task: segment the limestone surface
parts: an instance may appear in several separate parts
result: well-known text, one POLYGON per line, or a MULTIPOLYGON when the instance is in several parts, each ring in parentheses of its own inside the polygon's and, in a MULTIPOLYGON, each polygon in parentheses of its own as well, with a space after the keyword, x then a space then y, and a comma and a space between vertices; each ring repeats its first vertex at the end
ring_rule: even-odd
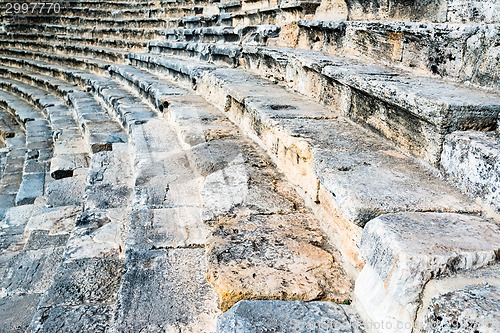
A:
POLYGON ((500 329, 500 290, 499 286, 491 286, 486 283, 485 284, 469 286, 464 289, 451 292, 437 296, 432 300, 426 314, 423 326, 423 332, 441 332, 445 333, 458 332, 498 332, 500 329))
POLYGON ((343 306, 327 302, 276 301, 251 301, 245 300, 239 302, 228 311, 219 317, 217 325, 217 333, 234 333, 297 332, 338 332, 347 333, 362 332, 359 326, 359 322, 348 314, 343 306))
POLYGON ((356 282, 355 293, 370 318, 373 322, 384 320, 391 323, 391 327, 401 327, 401 332, 411 331, 405 323, 412 323, 420 302, 419 298, 426 283, 430 280, 438 277, 449 276, 457 272, 474 270, 496 262, 500 241, 498 234, 498 225, 478 217, 446 213, 400 213, 381 216, 369 222, 363 231, 360 247, 367 262, 356 282))

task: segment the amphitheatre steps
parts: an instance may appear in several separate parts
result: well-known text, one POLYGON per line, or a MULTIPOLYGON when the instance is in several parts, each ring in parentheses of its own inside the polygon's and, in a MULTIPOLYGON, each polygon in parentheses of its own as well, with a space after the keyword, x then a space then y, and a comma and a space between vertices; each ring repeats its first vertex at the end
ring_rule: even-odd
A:
POLYGON ((389 144, 380 142, 375 135, 360 129, 326 108, 315 104, 304 97, 294 96, 282 88, 250 74, 236 70, 212 68, 210 72, 202 73, 203 64, 196 65, 192 60, 170 59, 163 58, 163 63, 153 56, 134 55, 133 63, 141 67, 155 69, 162 74, 183 79, 187 86, 196 81, 196 89, 240 126, 245 133, 258 140, 268 151, 290 180, 298 187, 309 203, 320 202, 319 209, 330 210, 329 205, 333 206, 349 228, 351 241, 343 241, 347 253, 351 253, 353 262, 357 262, 355 239, 359 238, 360 228, 369 220, 381 213, 411 210, 418 211, 434 210, 438 211, 477 212, 478 208, 455 190, 448 186, 419 164, 398 152, 389 144), (363 189, 353 187, 352 179, 366 179, 371 174, 369 182, 361 181, 363 189), (407 188, 421 188, 421 194, 406 192, 407 188), (380 201, 376 202, 371 191, 379 193, 380 201), (321 134, 325 128, 329 129, 326 136, 321 134), (397 165, 401 167, 400 171, 391 170, 397 165), (280 101, 286 96, 286 105, 280 101), (380 194, 387 188, 388 194, 380 194), (383 185, 389 181, 391 186, 383 185), (336 139, 333 133, 339 133, 336 139), (329 159, 330 155, 337 158, 329 159), (442 198, 441 204, 437 198, 442 198))
POLYGON ((498 47, 495 41, 500 37, 500 26, 496 24, 463 24, 410 22, 405 23, 397 22, 371 21, 341 21, 337 22, 300 20, 296 23, 294 38, 289 38, 285 35, 276 42, 282 46, 325 52, 335 56, 349 55, 362 58, 372 63, 379 63, 391 66, 395 65, 418 74, 433 75, 456 81, 494 90, 498 90, 499 73, 496 69, 498 65, 498 47))
POLYGON ((497 125, 500 99, 496 94, 485 92, 472 88, 463 87, 433 78, 415 76, 397 69, 374 65, 350 58, 328 56, 310 51, 299 51, 287 48, 260 47, 230 45, 226 46, 206 43, 168 42, 151 41, 148 46, 153 58, 161 57, 162 54, 187 57, 213 62, 221 60, 233 66, 239 66, 283 83, 290 88, 306 95, 311 95, 331 108, 392 140, 404 150, 428 162, 435 164, 439 163, 444 136, 456 130, 493 130, 497 125), (469 101, 474 100, 475 105, 469 101))
MULTIPOLYGON (((81 146, 84 143, 77 124, 73 118, 72 111, 66 106, 64 101, 51 95, 48 95, 46 91, 23 83, 23 81, 30 83, 35 82, 34 78, 29 76, 26 72, 4 67, 0 67, 0 74, 3 78, 2 83, 7 84, 11 87, 17 87, 14 91, 28 99, 30 103, 36 105, 47 120, 39 120, 38 123, 29 122, 25 125, 36 126, 41 128, 32 136, 28 130, 27 135, 27 147, 31 150, 38 150, 39 155, 43 155, 39 148, 51 148, 45 144, 48 142, 53 145, 54 157, 50 166, 50 173, 53 179, 58 179, 72 176, 75 170, 87 167, 88 151, 81 146), (17 79, 21 79, 21 82, 7 79, 5 77, 17 79)), ((48 167, 35 167, 40 172, 48 171, 48 167)), ((52 154, 44 154, 50 158, 52 154)), ((37 77, 38 81, 42 78, 37 77)))
MULTIPOLYGON (((26 135, 24 149, 20 150, 19 153, 25 152, 25 156, 21 157, 23 161, 23 167, 10 177, 12 181, 21 177, 20 181, 17 186, 15 181, 13 184, 13 190, 15 190, 15 204, 20 205, 30 204, 34 202, 36 198, 43 196, 44 190, 46 171, 45 163, 52 157, 51 130, 46 121, 41 114, 33 111, 33 106, 13 95, 17 92, 22 92, 2 80, 0 95, 0 100, 10 112, 18 117, 18 121, 23 123, 26 135)), ((3 181, 8 180, 4 173, 3 181)))
POLYGON ((359 313, 370 331, 392 331, 374 326, 382 320, 402 329, 397 332, 447 330, 456 322, 476 328, 500 326, 497 319, 498 257, 499 170, 498 18, 496 1, 435 0, 414 2, 345 0, 303 1, 254 0, 230 1, 143 1, 70 1, 62 16, 5 17, 0 36, 0 82, 8 92, 21 97, 0 106, 12 115, 18 113, 19 127, 0 152, 1 213, 7 217, 0 241, 12 253, 0 255, 10 273, 16 260, 34 268, 40 262, 44 283, 35 282, 0 295, 0 311, 32 330, 111 330, 252 332, 254 324, 269 330, 312 330, 313 325, 331 325, 345 332, 365 331, 355 312, 359 313), (54 144, 54 156, 47 154, 41 159, 65 170, 57 152, 81 152, 90 156, 77 172, 46 177, 45 192, 34 203, 15 207, 15 198, 27 175, 37 170, 25 148, 47 142, 47 126, 68 128, 54 144), (18 110, 24 99, 40 108, 38 116, 18 110), (62 218, 65 222, 62 231, 48 222, 62 218), (10 315, 9 302, 23 310, 10 315), (37 87, 23 90, 9 81, 37 87), (59 188, 65 197, 79 197, 73 201, 56 196, 59 188), (331 303, 354 300, 353 306, 331 303), (87 147, 78 151, 83 136, 87 147))
MULTIPOLYGON (((318 283, 324 284, 328 276, 323 277, 320 268, 317 273, 306 273, 307 267, 294 266, 299 257, 285 255, 288 250, 280 246, 281 232, 272 228, 273 223, 265 223, 270 213, 277 222, 284 213, 290 220, 295 216, 305 217, 300 200, 269 166, 270 161, 240 134, 236 128, 204 100, 154 76, 147 72, 124 66, 110 69, 138 91, 145 92, 145 87, 156 86, 146 89, 153 94, 162 91, 162 100, 169 98, 168 109, 162 109, 189 151, 190 160, 202 182, 203 190, 197 190, 203 197, 201 211, 198 207, 195 193, 188 195, 180 193, 168 197, 170 206, 177 207, 174 203, 179 200, 186 202, 175 211, 168 207, 163 208, 164 218, 157 202, 144 199, 146 206, 136 217, 153 219, 158 226, 151 230, 144 230, 133 246, 159 249, 183 246, 210 245, 208 269, 221 299, 221 307, 226 308, 242 297, 273 298, 288 293, 286 285, 297 291, 286 297, 303 298, 317 297, 305 289, 298 291, 296 286, 305 274, 318 279, 318 283), (240 251, 247 246, 232 237, 232 232, 221 230, 230 230, 238 220, 251 218, 257 224, 248 231, 252 241, 268 250, 284 254, 278 262, 268 262, 257 256, 250 257, 240 251), (195 225, 180 225, 173 230, 159 228, 172 213, 180 215, 187 202, 191 202, 185 214, 209 224, 205 227, 217 242, 197 236, 186 240, 182 233, 175 233, 176 228, 191 230, 188 234, 192 236, 195 225), (266 271, 279 269, 274 265, 281 265, 286 273, 276 278, 284 281, 280 284, 269 286, 260 278, 269 277, 266 271), (218 221, 228 212, 232 212, 238 216, 234 221, 218 221), (235 254, 229 262, 219 260, 219 253, 235 254), (244 287, 233 283, 228 287, 225 282, 240 280, 245 281, 244 287), (246 269, 239 274, 230 263, 246 269), (273 179, 279 182, 279 186, 268 187, 273 179), (224 174, 233 175, 227 180, 219 179, 224 174), (139 241, 148 234, 150 241, 139 241), (152 205, 153 209, 148 213, 146 207, 152 205), (286 267, 295 267, 292 274, 286 267), (219 195, 215 201, 213 190, 219 195), (293 207, 302 207, 295 213, 293 207), (174 236, 167 237, 174 232, 174 236)), ((316 262, 324 267, 330 267, 332 258, 317 247, 318 258, 316 262)), ((163 171, 151 173, 151 165, 142 161, 145 174, 161 175, 163 171)), ((297 221, 296 236, 301 235, 302 222, 297 221)), ((175 183, 168 182, 170 189, 176 191, 175 183)), ((304 239, 298 238, 298 242, 310 242, 307 235, 304 239)), ((298 252, 300 256, 314 255, 314 251, 309 254, 298 252)), ((172 166, 165 165, 161 168, 168 171, 172 166)), ((155 312, 152 325, 158 320, 155 312)), ((149 147, 137 151, 145 151, 153 149, 149 147)), ((208 232, 198 231, 194 235, 198 235, 208 232)), ((144 223, 137 223, 139 230, 144 223)), ((183 187, 192 189, 192 184, 183 187)), ((126 321, 132 326, 135 321, 126 321)), ((311 282, 307 285, 314 286, 315 282, 311 282)), ((183 183, 185 177, 179 177, 183 183)))

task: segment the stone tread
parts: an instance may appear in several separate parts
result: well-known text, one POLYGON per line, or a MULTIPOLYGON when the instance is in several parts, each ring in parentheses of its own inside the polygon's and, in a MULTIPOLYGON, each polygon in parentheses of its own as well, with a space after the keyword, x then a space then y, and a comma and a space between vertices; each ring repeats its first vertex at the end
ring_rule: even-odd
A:
MULTIPOLYGON (((43 139, 49 141, 54 141, 54 157, 51 162, 50 167, 50 172, 53 178, 61 178, 71 176, 76 168, 87 168, 88 149, 82 149, 83 137, 77 123, 74 119, 72 110, 68 108, 63 100, 47 94, 47 91, 16 81, 6 79, 2 82, 13 84, 21 88, 24 93, 30 96, 31 103, 37 103, 42 112, 48 119, 51 127, 50 134, 43 139)), ((0 75, 5 75, 14 74, 16 79, 22 78, 30 80, 30 84, 34 80, 45 85, 47 78, 52 84, 56 84, 53 79, 27 72, 19 69, 0 66, 0 75)))
POLYGON ((433 164, 439 161, 444 135, 455 130, 481 129, 490 130, 495 127, 500 111, 500 97, 497 93, 488 92, 429 77, 412 75, 404 71, 380 65, 370 65, 365 62, 350 58, 329 56, 316 52, 284 48, 241 46, 232 45, 221 47, 217 44, 205 43, 184 43, 151 41, 148 48, 155 53, 162 53, 194 58, 215 62, 221 57, 231 66, 240 66, 265 76, 269 76, 302 93, 312 95, 320 101, 327 94, 336 94, 333 107, 343 114, 389 138, 411 153, 433 164), (301 75, 310 77, 305 80, 320 80, 324 83, 311 87, 308 83, 299 85, 301 75), (377 110, 366 110, 366 103, 375 103, 380 105, 377 110))
POLYGON ((23 133, 20 126, 16 119, 6 111, 0 109, 0 141, 5 142, 6 139, 23 133))
POLYGON ((222 42, 233 43, 256 44, 265 44, 267 39, 270 38, 277 37, 281 28, 275 25, 262 25, 258 26, 235 27, 225 26, 205 27, 189 29, 168 29, 165 31, 166 41, 185 41, 208 42, 222 42))
MULTIPOLYGON (((465 272, 472 271, 498 263, 498 251, 500 247, 499 226, 494 221, 476 216, 447 213, 400 213, 383 215, 369 222, 363 231, 360 246, 361 251, 366 259, 366 264, 357 279, 355 293, 371 321, 385 321, 397 326, 397 322, 413 322, 420 304, 423 290, 430 280, 456 275, 465 272)), ((401 332, 410 332, 411 328, 405 327, 401 332)))
POLYGON ((122 38, 126 38, 126 36, 132 36, 135 38, 140 35, 145 39, 153 39, 163 37, 165 36, 165 29, 149 28, 134 28, 126 27, 122 28, 104 27, 86 27, 75 25, 63 25, 43 23, 44 24, 30 24, 32 25, 10 23, 4 27, 5 31, 4 36, 8 36, 11 33, 26 33, 33 32, 60 35, 66 35, 73 36, 77 35, 96 37, 114 38, 119 34, 122 38))
POLYGON ((488 132, 465 131, 451 133, 445 139, 443 151, 441 159, 441 167, 445 174, 456 183, 463 192, 491 206, 496 213, 500 213, 500 138, 498 132, 488 132))
POLYGON ((66 34, 40 33, 35 34, 31 33, 26 33, 10 32, 5 34, 0 34, 0 39, 9 40, 38 42, 46 40, 50 40, 58 44, 73 44, 97 46, 101 47, 119 49, 126 49, 130 51, 136 49, 141 49, 146 46, 147 42, 143 40, 124 39, 83 36, 77 36, 66 34))
POLYGON ((275 41, 278 45, 304 49, 312 49, 316 51, 322 51, 336 56, 348 54, 352 56, 360 57, 372 63, 380 63, 391 66, 398 66, 417 75, 426 74, 494 90, 498 90, 498 60, 495 56, 498 52, 494 42, 500 34, 500 24, 466 23, 401 22, 375 21, 342 21, 338 22, 309 20, 299 20, 297 24, 298 30, 297 38, 285 38, 275 41))
POLYGON ((125 60, 128 52, 119 50, 119 49, 92 46, 68 43, 67 42, 57 43, 42 41, 11 40, 10 40, 0 40, 0 44, 6 49, 13 48, 25 50, 52 50, 53 54, 63 52, 71 56, 71 54, 81 56, 96 57, 99 59, 115 61, 120 62, 125 60))
MULTIPOLYGON (((361 224, 382 212, 412 209, 425 211, 431 209, 441 210, 454 209, 458 211, 477 210, 474 205, 457 192, 432 175, 424 168, 410 158, 395 152, 392 146, 382 142, 374 136, 357 128, 342 118, 335 119, 338 115, 302 97, 293 96, 282 88, 270 85, 268 81, 238 70, 216 69, 212 65, 207 72, 214 76, 213 84, 219 84, 222 93, 234 99, 248 110, 250 118, 263 128, 247 128, 243 130, 259 134, 265 128, 279 135, 281 131, 288 142, 304 149, 295 153, 306 162, 312 154, 318 156, 313 168, 324 185, 331 186, 330 191, 337 194, 344 193, 352 193, 353 199, 361 201, 355 204, 352 200, 346 199, 351 195, 341 195, 345 213, 351 221, 361 224), (356 189, 349 189, 352 185, 352 180, 358 172, 360 176, 373 175, 373 182, 365 182, 359 187, 370 188, 380 194, 370 195, 371 190, 366 192, 366 198, 356 189), (279 109, 279 103, 275 96, 289 95, 287 106, 279 109), (390 180, 401 185, 400 190, 385 186, 378 182, 386 182, 390 180), (445 193, 454 193, 440 204, 435 200, 445 193), (404 188, 420 188, 421 194, 407 192, 404 188), (401 166, 400 170, 385 171, 384 165, 392 168, 396 165, 401 166), (346 156, 341 159, 336 149, 346 149, 346 156), (275 111, 268 105, 278 104, 275 111), (384 189, 393 193, 381 194, 384 189), (326 156, 337 156, 334 160, 326 156), (417 186, 409 185, 415 181, 417 186), (360 204, 359 210, 353 208, 360 204), (339 172, 330 172, 338 168, 339 172), (327 147, 337 147, 332 150, 327 147)), ((169 66, 171 70, 180 72, 202 78, 206 65, 179 59, 144 54, 131 56, 133 59, 162 66, 169 66)), ((275 154, 277 148, 266 142, 269 150, 275 154)), ((222 108, 219 100, 214 100, 215 105, 222 108)), ((269 138, 260 137, 264 142, 269 138)))
MULTIPOLYGON (((87 141, 90 151, 95 152, 102 150, 110 150, 113 143, 120 142, 126 142, 127 138, 122 132, 122 130, 115 120, 113 120, 91 94, 80 90, 77 86, 72 85, 65 81, 45 75, 28 72, 15 68, 9 68, 10 73, 20 74, 24 79, 28 79, 33 83, 46 87, 63 97, 67 98, 75 113, 75 117, 79 124, 79 127, 87 138, 87 141)), ((29 68, 39 72, 49 71, 49 73, 55 73, 52 71, 58 71, 64 77, 77 77, 81 79, 89 79, 86 72, 79 70, 72 70, 65 67, 53 65, 32 60, 18 59, 9 58, 11 62, 17 60, 14 64, 24 66, 27 64, 33 65, 29 68)))

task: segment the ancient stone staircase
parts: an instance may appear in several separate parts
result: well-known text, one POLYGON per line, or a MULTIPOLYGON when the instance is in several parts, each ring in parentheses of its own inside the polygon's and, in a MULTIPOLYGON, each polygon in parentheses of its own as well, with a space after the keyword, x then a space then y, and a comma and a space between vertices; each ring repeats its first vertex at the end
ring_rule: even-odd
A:
POLYGON ((196 0, 118 1, 60 1, 61 13, 3 15, 0 36, 0 277, 0 331, 233 332, 493 332, 500 330, 499 268, 500 175, 498 42, 500 11, 495 1, 361 1, 196 0))

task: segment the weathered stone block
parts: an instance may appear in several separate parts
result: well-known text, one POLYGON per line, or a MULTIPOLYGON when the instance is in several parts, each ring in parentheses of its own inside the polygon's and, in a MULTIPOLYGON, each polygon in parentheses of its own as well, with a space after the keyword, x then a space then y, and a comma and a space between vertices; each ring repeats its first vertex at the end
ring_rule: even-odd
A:
POLYGON ((384 215, 369 222, 363 230, 360 247, 362 253, 366 259, 366 264, 356 281, 355 294, 372 322, 384 321, 391 324, 385 326, 385 330, 390 331, 390 326, 400 328, 399 332, 410 332, 411 328, 407 323, 413 323, 420 302, 419 298, 425 285, 429 280, 439 277, 452 275, 456 272, 478 269, 496 261, 500 245, 499 226, 475 216, 444 213, 400 213, 384 215))
POLYGON ((491 286, 485 283, 484 285, 472 285, 460 290, 455 291, 434 297, 426 312, 422 332, 462 333, 471 332, 475 332, 494 333, 500 330, 500 286, 491 286))
POLYGON ((477 198, 486 204, 491 206, 495 210, 500 213, 500 138, 498 133, 492 132, 478 132, 469 131, 465 132, 456 132, 446 136, 443 147, 443 152, 441 158, 441 166, 446 175, 457 184, 462 191, 472 197, 477 198))
POLYGON ((208 279, 220 296, 220 309, 226 310, 240 300, 263 299, 303 300, 307 301, 320 299, 342 302, 349 299, 351 284, 341 267, 331 254, 321 248, 324 240, 312 215, 308 214, 294 214, 292 215, 260 215, 232 218, 220 218, 216 223, 213 233, 208 242, 208 279))
POLYGON ((217 333, 236 333, 293 332, 311 332, 324 333, 328 332, 349 333, 358 333, 362 332, 356 319, 348 315, 343 306, 334 303, 322 302, 278 301, 254 301, 242 300, 235 305, 225 313, 219 317, 217 325, 217 333))

